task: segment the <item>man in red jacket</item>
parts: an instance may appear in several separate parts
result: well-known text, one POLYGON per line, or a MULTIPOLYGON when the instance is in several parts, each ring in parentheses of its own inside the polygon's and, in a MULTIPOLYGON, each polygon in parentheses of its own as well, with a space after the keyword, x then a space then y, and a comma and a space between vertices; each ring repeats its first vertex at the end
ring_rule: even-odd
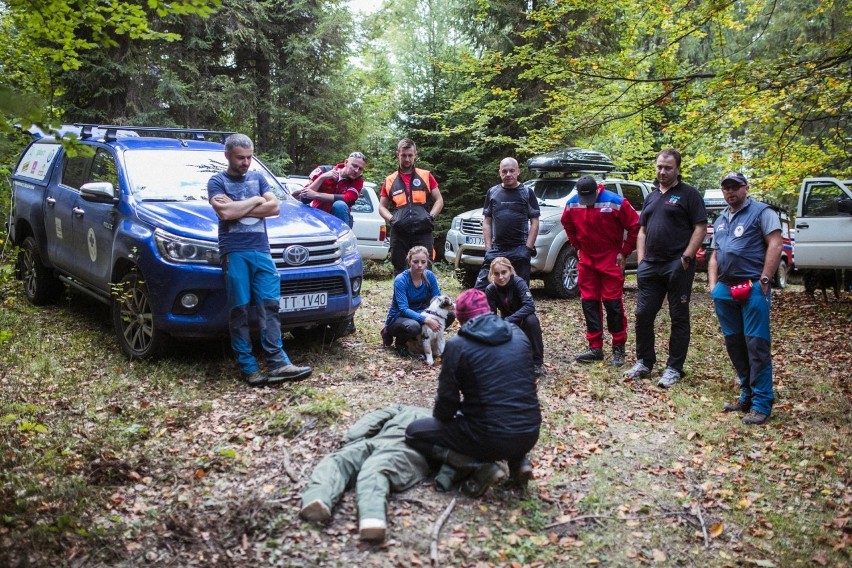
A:
POLYGON ((344 162, 332 167, 328 166, 318 166, 309 175, 310 182, 303 189, 292 192, 292 196, 310 204, 312 207, 320 209, 335 216, 352 227, 353 221, 350 210, 359 197, 364 181, 362 176, 367 160, 362 152, 352 152, 344 162))
POLYGON ((607 315, 607 328, 612 337, 612 366, 624 366, 627 323, 623 303, 624 267, 626 257, 635 249, 637 236, 639 230, 638 215, 626 199, 616 193, 606 190, 590 176, 582 176, 576 181, 577 194, 568 200, 561 219, 569 241, 579 254, 579 265, 578 282, 587 329, 586 338, 590 348, 575 357, 576 362, 591 363, 604 360, 603 347, 602 303, 607 315))

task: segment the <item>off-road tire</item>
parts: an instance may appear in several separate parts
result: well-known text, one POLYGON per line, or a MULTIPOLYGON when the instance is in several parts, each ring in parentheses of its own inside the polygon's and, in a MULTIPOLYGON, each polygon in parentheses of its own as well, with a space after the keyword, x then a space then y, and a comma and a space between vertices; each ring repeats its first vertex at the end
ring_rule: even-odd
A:
POLYGON ((30 236, 25 238, 18 256, 18 267, 25 295, 30 303, 34 305, 47 305, 56 301, 62 290, 62 285, 52 269, 44 265, 41 259, 38 247, 35 238, 30 236))
POLYGON ((126 274, 113 289, 111 306, 114 329, 122 352, 129 360, 140 360, 156 358, 161 353, 166 341, 166 334, 155 327, 149 291, 141 275, 134 271, 126 274))
POLYGON ((577 297, 579 294, 578 279, 578 256, 576 250, 567 244, 560 250, 552 271, 543 277, 545 292, 551 297, 564 299, 577 297))

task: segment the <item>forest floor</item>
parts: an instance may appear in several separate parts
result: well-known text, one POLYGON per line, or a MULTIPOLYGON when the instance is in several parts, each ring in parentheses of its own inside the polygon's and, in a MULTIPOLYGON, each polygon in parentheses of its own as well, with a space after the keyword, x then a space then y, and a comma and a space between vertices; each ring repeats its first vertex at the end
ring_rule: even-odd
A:
MULTIPOLYGON (((703 276, 697 278, 692 305, 692 337, 685 378, 669 391, 656 387, 656 379, 631 383, 607 365, 579 366, 572 356, 585 347, 579 300, 553 300, 534 290, 545 337, 547 374, 538 384, 544 419, 541 439, 531 454, 535 477, 526 491, 492 487, 481 499, 436 492, 429 480, 390 498, 388 540, 378 545, 359 541, 353 492, 347 492, 327 526, 315 526, 298 519, 300 492, 317 461, 334 450, 346 429, 368 412, 397 402, 431 407, 439 368, 400 358, 380 345, 379 333, 390 299, 391 279, 379 268, 365 283, 356 333, 329 346, 287 340, 284 345, 295 362, 314 366, 314 375, 304 382, 254 390, 239 382, 226 340, 175 342, 166 358, 151 362, 128 362, 119 354, 106 308, 74 293, 55 306, 36 308, 27 305, 18 283, 0 273, 0 460, 0 566, 429 566, 433 526, 454 498, 456 502, 437 540, 440 566, 848 566, 852 559, 852 390, 849 332, 852 327, 852 298, 846 292, 839 301, 809 298, 799 286, 773 292, 772 316, 776 403, 771 420, 761 428, 742 425, 739 415, 720 412, 738 393, 703 276)), ((661 313, 656 330, 660 359, 665 359, 669 318, 661 313)), ((630 276, 624 293, 631 330, 637 285, 630 276)), ((439 268, 439 281, 453 297, 460 291, 446 268, 439 268)), ((632 365, 633 337, 626 350, 632 365)))

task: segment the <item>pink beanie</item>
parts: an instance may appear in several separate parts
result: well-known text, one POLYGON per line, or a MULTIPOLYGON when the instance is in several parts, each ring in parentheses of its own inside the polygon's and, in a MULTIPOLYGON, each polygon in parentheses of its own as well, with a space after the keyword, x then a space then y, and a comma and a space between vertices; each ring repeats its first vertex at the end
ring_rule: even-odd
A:
POLYGON ((477 316, 491 312, 485 293, 480 290, 474 289, 470 289, 461 293, 456 300, 456 317, 462 324, 477 316))

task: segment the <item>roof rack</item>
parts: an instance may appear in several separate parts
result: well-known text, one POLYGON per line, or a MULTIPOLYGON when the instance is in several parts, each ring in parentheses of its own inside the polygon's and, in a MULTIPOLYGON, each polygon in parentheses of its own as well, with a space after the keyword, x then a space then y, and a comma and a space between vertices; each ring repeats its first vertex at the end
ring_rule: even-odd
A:
POLYGON ((225 139, 235 132, 215 131, 204 129, 193 129, 120 125, 105 125, 82 123, 76 123, 73 125, 81 128, 81 132, 80 139, 92 138, 95 129, 106 131, 104 135, 104 140, 108 142, 117 140, 120 132, 128 133, 132 132, 137 134, 141 132, 152 133, 178 135, 190 135, 192 139, 202 141, 210 137, 220 138, 223 144, 225 139))

